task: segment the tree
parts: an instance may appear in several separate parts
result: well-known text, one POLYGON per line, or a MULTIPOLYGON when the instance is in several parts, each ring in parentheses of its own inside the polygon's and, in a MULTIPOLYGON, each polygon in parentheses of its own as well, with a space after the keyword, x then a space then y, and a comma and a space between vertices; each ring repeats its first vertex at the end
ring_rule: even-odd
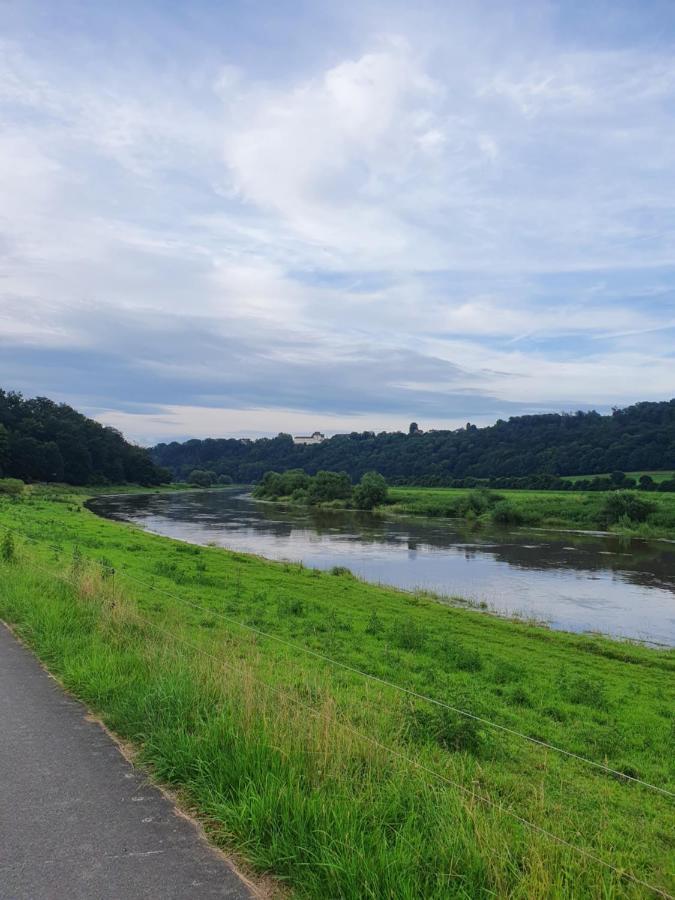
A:
POLYGON ((308 497, 310 504, 315 504, 329 502, 336 500, 350 500, 352 492, 352 484, 348 474, 344 472, 337 472, 321 470, 311 479, 308 491, 308 497))
MULTIPOLYGON (((288 436, 253 440, 219 439, 157 445, 152 452, 155 463, 168 466, 182 479, 195 468, 228 473, 239 483, 258 482, 269 469, 279 473, 301 468, 311 475, 321 471, 345 471, 355 484, 368 471, 378 470, 390 484, 453 485, 457 480, 521 478, 546 474, 557 477, 576 475, 587 478, 605 473, 675 469, 675 400, 654 403, 640 403, 607 416, 592 412, 577 412, 568 416, 555 413, 518 416, 481 429, 470 423, 456 430, 389 432, 336 435, 318 445, 296 446, 288 436)), ((630 487, 629 478, 615 484, 606 475, 604 483, 594 483, 592 489, 607 490, 630 487)), ((12 399, 5 397, 6 420, 0 398, 0 421, 6 425, 16 415, 12 399)))
POLYGON ((209 487, 213 484, 214 476, 211 472, 204 470, 193 470, 188 477, 188 482, 191 484, 202 487, 209 487))
POLYGON ((5 426, 0 423, 0 478, 4 473, 9 462, 10 450, 10 445, 9 434, 5 426))
POLYGON ((379 506, 386 502, 388 494, 388 489, 386 481, 383 476, 378 473, 373 471, 364 474, 359 484, 353 491, 353 503, 356 508, 364 510, 372 510, 375 506, 379 506))
POLYGON ((410 435, 414 435, 420 433, 419 425, 415 422, 411 422, 409 426, 408 434, 410 435))
POLYGON ((118 431, 91 420, 65 404, 58 404, 45 397, 25 399, 17 392, 6 392, 0 389, 0 472, 5 475, 18 476, 34 481, 65 481, 75 484, 103 483, 133 481, 145 484, 157 484, 169 477, 155 466, 147 450, 128 444, 118 431))

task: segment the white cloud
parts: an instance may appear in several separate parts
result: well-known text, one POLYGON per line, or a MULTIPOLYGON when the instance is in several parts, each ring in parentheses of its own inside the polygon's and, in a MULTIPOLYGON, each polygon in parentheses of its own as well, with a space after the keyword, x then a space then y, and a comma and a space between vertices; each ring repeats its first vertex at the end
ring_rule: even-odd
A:
MULTIPOLYGON (((235 62, 222 50, 202 64, 197 41, 190 56, 157 66, 124 54, 80 67, 56 43, 38 52, 26 35, 3 44, 0 78, 0 336, 10 347, 104 351, 107 338, 127 342, 128 366, 141 363, 150 380, 138 380, 139 401, 173 407, 166 429, 218 423, 196 392, 207 382, 221 341, 224 354, 255 357, 255 365, 222 366, 253 411, 227 412, 227 430, 273 421, 272 432, 300 415, 308 428, 323 397, 328 413, 365 378, 373 420, 394 424, 397 415, 378 412, 378 400, 428 396, 437 411, 439 391, 461 390, 508 403, 614 403, 672 392, 675 371, 669 337, 655 330, 675 321, 675 120, 675 64, 656 49, 575 47, 547 40, 524 27, 505 44, 496 33, 467 44, 467 30, 440 27, 431 42, 392 12, 387 21, 406 38, 364 31, 351 46, 336 46, 271 78, 256 55, 235 62), (152 394, 160 382, 176 387, 180 377, 194 386, 180 401, 190 414, 152 394), (279 395, 279 415, 273 414, 255 370, 269 362, 270 394, 279 395), (274 389, 288 380, 290 399, 274 389)), ((88 404, 94 404, 96 378, 86 375, 88 404)), ((490 21, 472 22, 474 38, 490 21)), ((100 406, 110 402, 107 385, 100 406)))

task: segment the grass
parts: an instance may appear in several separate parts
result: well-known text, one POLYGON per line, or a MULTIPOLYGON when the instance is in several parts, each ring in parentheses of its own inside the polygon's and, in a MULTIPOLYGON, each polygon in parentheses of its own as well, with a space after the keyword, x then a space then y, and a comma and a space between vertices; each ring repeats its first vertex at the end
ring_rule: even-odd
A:
MULTIPOLYGON (((477 522, 490 522, 495 499, 502 498, 500 505, 515 513, 513 524, 521 524, 530 526, 590 530, 607 529, 603 521, 603 508, 609 492, 506 490, 484 492, 467 489, 405 487, 391 487, 389 491, 391 505, 380 509, 387 512, 430 516, 467 517, 477 522), (479 498, 481 494, 492 499, 481 509, 465 510, 467 498, 479 498)), ((609 527, 613 532, 645 538, 675 538, 675 494, 651 492, 647 493, 637 492, 640 497, 655 504, 655 511, 642 523, 623 521, 609 527)))
POLYGON ((420 699, 416 699, 235 624, 241 623, 574 752, 651 783, 675 789, 672 753, 675 654, 607 640, 561 633, 441 605, 427 597, 364 584, 346 572, 327 573, 217 549, 186 545, 97 517, 82 507, 86 490, 35 488, 19 499, 0 499, 0 520, 38 543, 16 537, 0 545, 0 612, 70 691, 84 700, 115 733, 138 746, 141 761, 202 815, 214 840, 287 885, 297 896, 355 898, 557 898, 650 896, 650 892, 510 817, 510 811, 667 891, 672 890, 673 800, 420 699))

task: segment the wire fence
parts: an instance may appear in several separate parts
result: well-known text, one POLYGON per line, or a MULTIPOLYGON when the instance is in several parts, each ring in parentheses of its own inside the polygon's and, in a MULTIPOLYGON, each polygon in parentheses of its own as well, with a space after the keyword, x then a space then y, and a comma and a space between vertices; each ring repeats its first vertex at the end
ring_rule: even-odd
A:
MULTIPOLYGON (((507 726, 462 708, 414 690, 405 686, 350 665, 306 646, 291 641, 230 616, 216 609, 199 604, 183 596, 144 580, 120 568, 95 560, 89 560, 100 567, 125 578, 147 589, 163 595, 182 604, 207 615, 214 616, 241 629, 273 641, 290 649, 307 655, 423 702, 442 708, 496 730, 526 741, 541 748, 552 751, 601 771, 621 781, 634 783, 665 796, 675 798, 675 792, 630 774, 507 726)), ((61 552, 62 548, 44 541, 36 539, 1 522, 1 527, 33 543, 61 552)))
MULTIPOLYGON (((668 900, 675 900, 667 891, 638 877, 631 872, 617 866, 586 848, 572 842, 531 821, 491 798, 472 789, 399 750, 384 743, 325 711, 314 707, 285 690, 249 674, 247 678, 253 683, 301 709, 312 717, 322 719, 332 726, 346 731, 362 741, 395 758, 441 783, 458 791, 464 796, 510 818, 526 828, 569 850, 583 858, 614 873, 619 879, 630 882, 668 900)), ((237 674, 241 674, 241 664, 236 665, 206 650, 197 644, 147 618, 130 607, 125 607, 125 611, 139 622, 167 638, 237 674)), ((51 578, 56 578, 78 589, 79 584, 76 577, 63 572, 58 572, 32 562, 31 568, 51 578)), ((86 560, 102 569, 109 568, 94 560, 86 560)), ((27 539, 36 543, 41 543, 33 538, 27 539)))

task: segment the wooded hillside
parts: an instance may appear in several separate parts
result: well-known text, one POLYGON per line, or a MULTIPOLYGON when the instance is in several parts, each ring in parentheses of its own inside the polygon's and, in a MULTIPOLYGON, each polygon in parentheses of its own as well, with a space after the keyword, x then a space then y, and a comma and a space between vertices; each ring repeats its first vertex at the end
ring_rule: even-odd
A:
POLYGON ((291 435, 283 434, 271 439, 209 439, 157 445, 151 452, 156 463, 170 467, 177 477, 184 477, 197 468, 231 476, 237 482, 258 481, 266 471, 301 468, 312 474, 322 469, 348 472, 355 481, 368 471, 377 470, 391 483, 450 484, 454 479, 515 477, 543 473, 555 475, 585 475, 621 471, 675 469, 675 399, 662 402, 644 402, 604 415, 594 411, 565 414, 529 415, 500 420, 491 427, 479 428, 471 424, 455 431, 418 432, 411 426, 410 432, 367 432, 338 435, 318 445, 294 445, 291 435))
POLYGON ((66 482, 75 485, 114 483, 118 484, 127 482, 148 485, 170 480, 170 475, 154 464, 147 450, 127 442, 117 430, 102 425, 78 412, 66 404, 58 404, 44 397, 26 399, 19 393, 0 389, 0 475, 31 481, 66 482))

